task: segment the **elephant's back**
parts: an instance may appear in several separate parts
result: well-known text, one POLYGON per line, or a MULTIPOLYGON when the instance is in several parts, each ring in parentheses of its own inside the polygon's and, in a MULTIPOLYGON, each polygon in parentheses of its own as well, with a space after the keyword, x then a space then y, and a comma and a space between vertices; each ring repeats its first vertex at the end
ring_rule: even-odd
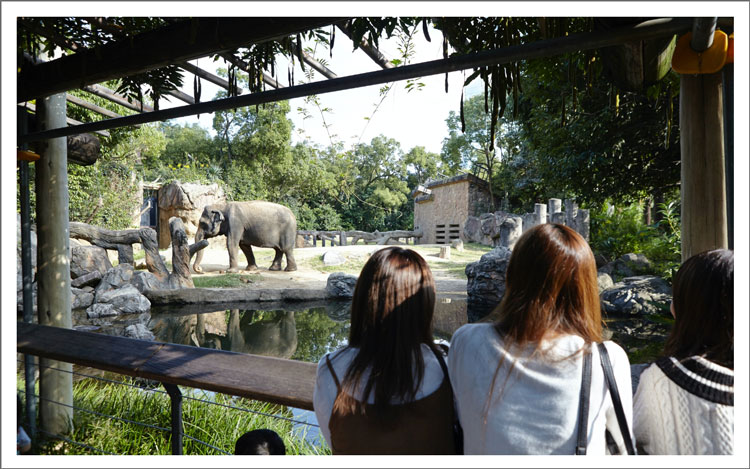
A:
POLYGON ((249 222, 245 224, 245 232, 243 238, 248 242, 254 245, 264 247, 275 247, 286 249, 294 245, 297 228, 296 218, 290 209, 282 205, 266 201, 256 200, 258 201, 234 202, 232 209, 241 212, 241 217, 249 222))

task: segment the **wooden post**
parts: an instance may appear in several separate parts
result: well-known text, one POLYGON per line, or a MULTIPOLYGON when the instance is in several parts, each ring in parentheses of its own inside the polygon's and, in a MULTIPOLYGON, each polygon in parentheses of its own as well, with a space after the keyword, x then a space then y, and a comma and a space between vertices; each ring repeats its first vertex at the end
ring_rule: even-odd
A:
POLYGON ((683 261, 695 254, 712 249, 728 247, 722 112, 722 77, 720 73, 681 76, 680 101, 681 190, 682 252, 683 261))
MULTIPOLYGON (((36 164, 36 198, 38 251, 37 256, 38 318, 39 324, 69 329, 72 328, 69 252, 69 205, 67 167, 67 138, 48 139, 42 146, 41 158, 36 164)), ((65 434, 72 429, 73 405, 72 386, 72 364, 41 357, 40 362, 39 393, 40 397, 39 408, 41 429, 52 434, 65 434)), ((44 129, 52 129, 66 126, 66 105, 65 92, 37 100, 40 126, 44 129)))
POLYGON ((346 246, 347 244, 347 236, 345 231, 341 231, 339 232, 340 240, 340 246, 346 246))

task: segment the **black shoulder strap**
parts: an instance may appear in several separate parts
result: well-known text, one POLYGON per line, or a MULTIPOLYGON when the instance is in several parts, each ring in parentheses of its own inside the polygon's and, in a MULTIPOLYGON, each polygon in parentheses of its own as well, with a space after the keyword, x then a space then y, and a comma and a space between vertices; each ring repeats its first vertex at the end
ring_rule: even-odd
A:
POLYGON ((607 350, 602 342, 597 344, 600 355, 600 359, 606 381, 614 407, 621 433, 629 455, 636 455, 635 450, 622 405, 612 367, 607 350))
POLYGON ((583 354, 582 377, 579 402, 578 423, 578 432, 576 450, 576 455, 585 455, 587 450, 588 442, 588 420, 590 400, 591 378, 592 363, 591 350, 587 343, 583 354))
POLYGON ((442 354, 432 348, 430 348, 439 363, 444 374, 444 377, 449 380, 449 375, 446 363, 442 354))

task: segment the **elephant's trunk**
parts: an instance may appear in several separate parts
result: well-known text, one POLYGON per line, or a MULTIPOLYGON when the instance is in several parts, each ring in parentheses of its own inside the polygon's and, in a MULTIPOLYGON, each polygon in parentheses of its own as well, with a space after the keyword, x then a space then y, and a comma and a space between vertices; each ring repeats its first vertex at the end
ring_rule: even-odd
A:
MULTIPOLYGON (((203 256, 203 248, 202 250, 197 251, 194 263, 193 264, 193 268, 196 273, 202 273, 202 269, 200 266, 203 256)), ((204 239, 204 234, 203 229, 199 227, 196 232, 194 240, 194 243, 198 243, 204 239)))

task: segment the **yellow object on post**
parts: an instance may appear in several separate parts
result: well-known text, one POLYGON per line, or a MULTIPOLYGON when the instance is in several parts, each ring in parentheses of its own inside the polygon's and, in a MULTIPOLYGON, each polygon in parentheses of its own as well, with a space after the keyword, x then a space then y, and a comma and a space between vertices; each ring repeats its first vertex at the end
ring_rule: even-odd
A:
POLYGON ((706 50, 702 52, 697 52, 693 50, 690 44, 693 34, 689 32, 679 38, 672 59, 672 67, 677 73, 684 74, 708 74, 715 73, 721 70, 728 58, 728 45, 729 41, 726 33, 718 30, 714 32, 714 37, 712 45, 706 50))
POLYGON ((33 152, 26 150, 19 150, 21 149, 17 150, 17 161, 27 161, 32 162, 36 161, 40 159, 40 155, 37 154, 33 152))

